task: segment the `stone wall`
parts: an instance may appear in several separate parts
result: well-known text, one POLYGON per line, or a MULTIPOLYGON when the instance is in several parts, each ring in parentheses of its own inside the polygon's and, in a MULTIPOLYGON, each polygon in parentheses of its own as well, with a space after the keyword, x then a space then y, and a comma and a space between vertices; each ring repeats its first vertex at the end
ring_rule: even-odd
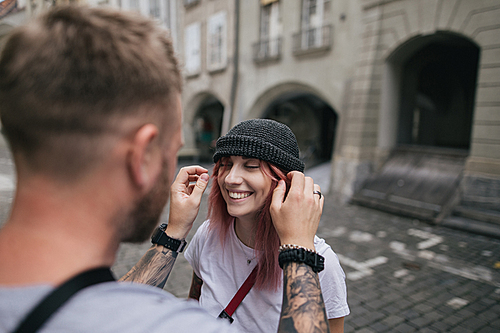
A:
MULTIPOLYGON (((333 190, 338 192, 344 197, 349 197, 356 189, 367 173, 358 171, 360 165, 364 171, 367 164, 377 168, 396 144, 394 119, 397 114, 398 102, 394 92, 396 82, 391 82, 391 71, 387 63, 399 61, 392 57, 401 46, 408 42, 427 36, 444 32, 457 35, 476 44, 480 49, 480 55, 470 154, 466 164, 466 171, 464 179, 464 197, 468 197, 468 191, 475 191, 473 197, 477 197, 479 188, 474 189, 479 179, 494 186, 490 181, 496 182, 500 176, 500 1, 465 1, 453 0, 415 1, 389 0, 383 1, 366 0, 361 2, 363 32, 361 36, 362 43, 356 63, 356 71, 352 81, 352 89, 347 105, 344 143, 335 158, 334 165, 334 174, 343 176, 344 180, 333 180, 333 190)), ((490 196, 485 190, 484 197, 490 196)))

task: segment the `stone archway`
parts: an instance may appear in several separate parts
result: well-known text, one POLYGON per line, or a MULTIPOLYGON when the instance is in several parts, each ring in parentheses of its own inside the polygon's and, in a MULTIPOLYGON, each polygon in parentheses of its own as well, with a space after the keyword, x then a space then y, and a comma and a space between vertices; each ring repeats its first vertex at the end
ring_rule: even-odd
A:
POLYGON ((393 212, 429 220, 440 220, 447 214, 457 195, 466 160, 469 153, 479 57, 479 47, 468 39, 450 32, 438 32, 434 34, 416 37, 404 43, 389 56, 385 66, 384 80, 379 128, 379 145, 388 150, 388 156, 380 170, 365 181, 361 189, 353 197, 354 202, 393 212))
POLYGON ((310 167, 330 160, 333 152, 337 121, 338 115, 329 104, 321 98, 314 94, 306 92, 288 92, 277 96, 267 107, 262 114, 263 118, 273 119, 279 121, 288 125, 296 135, 300 150, 301 159, 306 163, 306 167, 310 167))
POLYGON ((479 47, 467 38, 453 33, 445 32, 438 32, 431 35, 416 37, 404 43, 391 53, 385 64, 379 127, 379 148, 389 150, 401 146, 417 146, 460 149, 467 152, 470 147, 479 56, 479 47))
POLYGON ((195 144, 198 151, 198 156, 201 161, 211 161, 214 152, 215 144, 221 133, 222 122, 224 110, 223 104, 215 97, 211 95, 207 95, 200 103, 194 116, 192 126, 195 133, 195 144))
POLYGON ((438 36, 427 36, 428 42, 415 52, 405 61, 401 62, 402 74, 400 89, 399 117, 397 145, 410 145, 427 146, 468 150, 470 146, 471 133, 479 55, 479 48, 467 39, 453 34, 438 34, 438 36))

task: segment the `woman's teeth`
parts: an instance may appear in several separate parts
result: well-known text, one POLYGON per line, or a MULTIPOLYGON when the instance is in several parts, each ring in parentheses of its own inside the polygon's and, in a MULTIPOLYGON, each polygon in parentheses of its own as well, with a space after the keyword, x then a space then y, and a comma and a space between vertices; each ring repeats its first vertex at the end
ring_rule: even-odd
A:
POLYGON ((244 193, 232 192, 228 192, 230 197, 234 199, 240 199, 245 198, 251 195, 251 193, 244 193))

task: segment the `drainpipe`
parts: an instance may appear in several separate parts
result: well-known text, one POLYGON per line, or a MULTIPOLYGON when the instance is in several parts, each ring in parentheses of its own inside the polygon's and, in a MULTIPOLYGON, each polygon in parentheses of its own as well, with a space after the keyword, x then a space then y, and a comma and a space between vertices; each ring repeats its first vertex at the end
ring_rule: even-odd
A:
POLYGON ((240 2, 239 0, 235 0, 235 17, 234 30, 235 34, 234 39, 233 69, 233 73, 231 85, 230 99, 230 103, 228 108, 226 107, 225 109, 221 131, 221 135, 225 135, 229 130, 231 126, 232 122, 232 116, 235 109, 235 104, 236 100, 238 83, 239 75, 239 22, 240 2))

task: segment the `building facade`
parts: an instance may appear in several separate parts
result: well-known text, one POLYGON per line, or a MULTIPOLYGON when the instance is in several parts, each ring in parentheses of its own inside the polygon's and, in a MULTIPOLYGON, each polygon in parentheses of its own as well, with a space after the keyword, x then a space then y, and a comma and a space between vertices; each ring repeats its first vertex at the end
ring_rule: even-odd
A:
MULTIPOLYGON (((253 118, 272 118, 288 124, 298 138, 301 156, 308 168, 327 161, 331 166, 331 179, 328 191, 342 201, 350 201, 441 223, 468 224, 467 217, 483 221, 500 232, 500 0, 136 0, 88 0, 82 2, 91 5, 106 5, 139 12, 152 17, 169 30, 182 63, 185 82, 183 94, 185 146, 179 155, 210 161, 217 138, 238 122, 253 118)), ((42 10, 69 0, 0 0, 0 46, 7 32, 42 10)))
POLYGON ((179 1, 175 0, 0 0, 0 49, 5 38, 12 29, 27 22, 32 17, 51 7, 59 5, 77 4, 93 6, 107 6, 129 11, 137 11, 143 15, 151 17, 157 20, 160 25, 169 30, 175 46, 177 42, 177 18, 179 1))
POLYGON ((485 220, 497 222, 500 206, 500 1, 420 0, 273 0, 249 1, 227 0, 185 0, 181 9, 180 38, 184 44, 180 50, 186 66, 184 96, 186 146, 183 153, 209 159, 213 151, 214 140, 239 121, 252 118, 273 118, 288 124, 297 135, 303 159, 308 167, 331 160, 332 176, 330 191, 343 201, 353 200, 360 203, 440 222, 447 216, 473 209, 493 213, 485 220))

